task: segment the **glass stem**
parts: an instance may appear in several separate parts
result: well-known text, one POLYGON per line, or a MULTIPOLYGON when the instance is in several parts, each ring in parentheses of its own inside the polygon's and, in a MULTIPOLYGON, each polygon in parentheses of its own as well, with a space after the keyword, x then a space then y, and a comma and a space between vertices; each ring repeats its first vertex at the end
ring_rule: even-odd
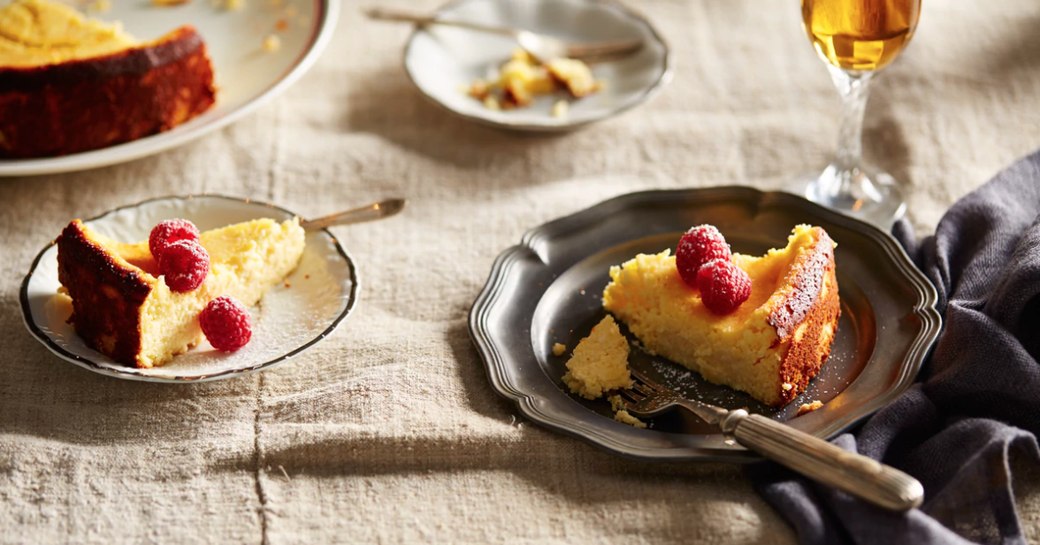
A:
POLYGON ((862 157, 862 130, 866 104, 868 99, 869 85, 874 72, 859 72, 851 73, 835 67, 830 67, 832 79, 842 99, 842 112, 837 151, 834 163, 840 171, 849 172, 859 169, 862 157))

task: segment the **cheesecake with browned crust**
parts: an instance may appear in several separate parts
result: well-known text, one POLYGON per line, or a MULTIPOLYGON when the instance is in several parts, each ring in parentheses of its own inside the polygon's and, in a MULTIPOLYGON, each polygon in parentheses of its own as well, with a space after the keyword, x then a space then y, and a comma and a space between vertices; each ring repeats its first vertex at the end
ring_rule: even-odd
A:
POLYGON ((23 158, 65 155, 126 142, 170 129, 208 110, 216 100, 212 67, 202 38, 191 26, 182 26, 151 42, 138 42, 117 25, 85 18, 68 6, 47 0, 17 0, 0 9, 0 157, 23 158))
POLYGON ((733 262, 751 276, 751 296, 732 313, 719 316, 705 307, 697 290, 684 283, 676 268, 675 259, 668 250, 652 255, 641 254, 610 271, 611 281, 603 292, 603 307, 625 324, 646 350, 696 371, 707 380, 746 392, 766 405, 783 406, 803 392, 829 356, 838 323, 840 305, 834 255, 834 242, 822 228, 799 224, 793 231, 785 248, 769 250, 764 256, 733 255, 733 262))
POLYGON ((202 285, 192 291, 176 292, 168 287, 149 249, 148 242, 124 243, 103 236, 79 220, 72 220, 57 240, 58 279, 72 300, 73 312, 71 321, 78 335, 92 347, 116 361, 131 366, 145 368, 161 365, 196 345, 203 337, 198 315, 213 298, 231 296, 247 307, 256 304, 270 288, 281 282, 299 264, 305 245, 305 233, 296 218, 279 223, 271 219, 259 219, 202 232, 198 241, 209 253, 210 268, 202 285))

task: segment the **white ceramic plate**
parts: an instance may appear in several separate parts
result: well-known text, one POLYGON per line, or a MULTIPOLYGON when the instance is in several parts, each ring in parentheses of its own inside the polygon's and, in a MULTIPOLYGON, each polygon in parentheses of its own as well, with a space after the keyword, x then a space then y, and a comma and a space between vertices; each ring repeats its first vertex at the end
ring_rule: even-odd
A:
MULTIPOLYGON (((136 369, 118 363, 89 347, 66 321, 72 312, 69 298, 58 295, 57 248, 52 242, 39 253, 22 285, 20 297, 25 325, 37 339, 62 359, 98 373, 125 379, 158 382, 206 381, 235 377, 269 367, 293 357, 328 335, 349 314, 357 297, 358 285, 353 261, 328 230, 307 231, 305 250, 299 266, 286 280, 288 284, 273 287, 251 311, 253 331, 252 340, 239 351, 229 354, 216 351, 204 340, 200 345, 163 366, 149 369, 136 369)), ((286 210, 272 205, 216 195, 165 197, 117 209, 85 222, 101 234, 123 241, 145 240, 155 223, 168 218, 188 218, 203 230, 263 217, 282 221, 296 215, 286 210)))
POLYGON ((536 131, 554 131, 567 130, 614 115, 640 104, 662 87, 671 77, 671 60, 668 46, 648 21, 621 5, 608 0, 461 0, 446 6, 437 12, 440 17, 458 19, 494 25, 516 27, 553 35, 566 40, 590 42, 642 38, 645 46, 637 53, 616 61, 591 65, 594 77, 605 82, 605 88, 590 96, 571 102, 568 115, 558 118, 551 115, 552 105, 563 96, 540 96, 532 106, 505 111, 491 110, 465 93, 465 88, 476 79, 482 79, 506 61, 517 46, 511 39, 497 35, 443 26, 433 25, 414 31, 406 46, 403 63, 409 76, 422 93, 436 103, 467 119, 509 129, 536 131))
POLYGON ((226 10, 207 0, 197 0, 177 6, 157 7, 148 0, 111 0, 112 9, 102 14, 90 15, 104 20, 121 21, 128 32, 140 40, 154 39, 182 24, 192 24, 204 39, 214 67, 217 96, 215 105, 203 114, 171 130, 130 142, 96 150, 58 157, 10 160, 0 160, 0 176, 33 175, 81 170, 119 163, 150 155, 188 142, 237 120, 286 89, 309 69, 331 37, 338 18, 339 0, 244 0, 242 10, 226 10), (265 52, 262 47, 264 36, 276 34, 282 46, 275 52, 265 52), (289 24, 282 30, 276 30, 275 25, 283 17, 289 24))

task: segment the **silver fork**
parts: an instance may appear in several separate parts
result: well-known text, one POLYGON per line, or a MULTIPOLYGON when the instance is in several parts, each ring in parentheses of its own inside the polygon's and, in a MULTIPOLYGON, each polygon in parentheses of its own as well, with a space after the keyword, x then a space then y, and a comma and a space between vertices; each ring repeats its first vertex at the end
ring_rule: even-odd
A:
POLYGON ((581 43, 568 42, 555 37, 517 28, 484 24, 461 20, 445 19, 432 15, 418 14, 385 8, 371 7, 365 11, 366 15, 373 19, 388 21, 410 22, 421 26, 432 24, 458 27, 473 30, 493 33, 510 37, 517 41, 519 46, 541 62, 563 57, 592 62, 598 62, 616 59, 638 51, 643 45, 643 40, 637 39, 581 43))
POLYGON ((748 413, 745 409, 730 410, 683 397, 668 387, 653 380, 640 371, 633 369, 634 386, 620 393, 627 411, 637 416, 651 417, 678 407, 688 410, 710 424, 719 426, 725 436, 750 449, 820 482, 838 488, 884 508, 903 511, 919 506, 923 499, 924 490, 920 482, 903 472, 864 456, 844 450, 828 442, 761 415, 748 413))

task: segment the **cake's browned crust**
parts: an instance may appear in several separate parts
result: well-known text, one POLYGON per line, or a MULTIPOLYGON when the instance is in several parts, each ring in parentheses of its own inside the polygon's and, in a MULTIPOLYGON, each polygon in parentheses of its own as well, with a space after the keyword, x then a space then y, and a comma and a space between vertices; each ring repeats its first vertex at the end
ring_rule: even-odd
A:
POLYGON ((73 220, 63 231, 57 240, 59 281, 68 291, 73 307, 71 322, 80 336, 95 349, 126 365, 135 366, 141 343, 140 314, 139 309, 155 285, 139 270, 120 262, 100 244, 89 236, 80 220, 73 220))
POLYGON ((790 402, 805 389, 829 356, 840 313, 840 305, 832 239, 822 228, 813 227, 815 241, 810 251, 802 253, 793 264, 787 276, 787 289, 784 300, 770 314, 769 323, 777 330, 777 344, 790 344, 779 366, 780 381, 779 400, 774 406, 783 406, 790 402))
POLYGON ((63 155, 117 144, 167 130, 207 110, 214 102, 215 92, 212 69, 203 40, 191 26, 183 26, 155 42, 105 56, 27 68, 0 68, 0 157, 22 158, 63 155))

